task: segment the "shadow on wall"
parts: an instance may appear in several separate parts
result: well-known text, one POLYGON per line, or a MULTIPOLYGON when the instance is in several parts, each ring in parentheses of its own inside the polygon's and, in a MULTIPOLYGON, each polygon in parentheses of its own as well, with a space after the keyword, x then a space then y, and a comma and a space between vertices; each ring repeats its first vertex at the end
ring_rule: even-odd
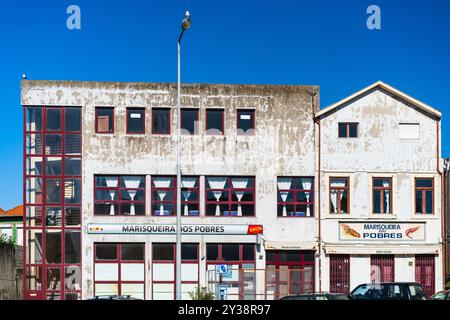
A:
POLYGON ((9 244, 0 243, 0 300, 22 300, 22 260, 23 246, 16 246, 9 244))

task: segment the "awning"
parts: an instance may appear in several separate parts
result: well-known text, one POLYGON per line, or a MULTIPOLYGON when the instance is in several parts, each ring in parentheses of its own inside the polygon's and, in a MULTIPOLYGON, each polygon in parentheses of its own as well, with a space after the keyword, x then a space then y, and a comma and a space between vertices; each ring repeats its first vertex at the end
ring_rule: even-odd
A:
POLYGON ((316 250, 316 247, 317 243, 315 242, 291 242, 271 241, 265 241, 264 246, 265 250, 316 250))
POLYGON ((432 244, 434 245, 381 245, 367 244, 361 245, 355 244, 349 245, 329 244, 325 244, 323 247, 325 253, 328 254, 408 254, 412 255, 417 254, 439 254, 440 245, 432 244))

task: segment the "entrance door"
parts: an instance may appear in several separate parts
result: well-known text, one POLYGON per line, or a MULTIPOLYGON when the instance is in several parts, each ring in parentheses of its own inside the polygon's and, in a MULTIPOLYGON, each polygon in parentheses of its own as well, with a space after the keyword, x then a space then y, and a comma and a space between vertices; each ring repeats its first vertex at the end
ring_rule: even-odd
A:
POLYGON ((350 259, 349 255, 330 255, 330 293, 340 293, 349 294, 350 280, 350 259))
POLYGON ((386 282, 394 282, 395 280, 394 260, 394 256, 390 255, 371 255, 371 283, 386 282))
POLYGON ((433 255, 416 255, 415 260, 415 281, 421 284, 427 297, 428 298, 435 293, 435 259, 433 255))

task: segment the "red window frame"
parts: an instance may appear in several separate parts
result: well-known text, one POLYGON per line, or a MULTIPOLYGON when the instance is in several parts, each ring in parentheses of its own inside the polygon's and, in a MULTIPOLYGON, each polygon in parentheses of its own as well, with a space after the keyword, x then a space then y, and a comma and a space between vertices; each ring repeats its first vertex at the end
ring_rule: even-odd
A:
MULTIPOLYGON (((151 177, 151 215, 161 217, 172 217, 176 215, 177 205, 177 181, 176 176, 161 176, 155 175, 151 177), (154 206, 158 206, 162 204, 165 205, 172 205, 174 209, 173 210, 173 214, 167 215, 163 215, 155 214, 154 206), (156 187, 154 183, 155 178, 169 178, 174 180, 171 187, 163 188, 165 187, 156 187), (173 200, 160 200, 153 194, 159 190, 162 191, 166 191, 173 192, 173 200)), ((192 188, 181 188, 181 191, 189 191, 197 193, 197 200, 185 200, 182 196, 181 205, 182 215, 184 209, 184 205, 194 205, 198 207, 198 211, 200 211, 200 184, 199 176, 182 176, 181 179, 186 178, 196 178, 196 186, 192 188)), ((197 215, 183 215, 183 217, 198 217, 200 213, 197 215)))
MULTIPOLYGON (((225 135, 225 122, 224 118, 225 110, 223 109, 206 109, 205 116, 205 131, 206 135, 225 135), (220 111, 221 113, 222 125, 221 132, 220 134, 208 133, 208 112, 212 112, 210 111, 215 112, 220 111)), ((213 128, 216 129, 218 128, 213 128)))
POLYGON ((181 129, 186 131, 180 131, 185 135, 198 135, 199 133, 199 126, 196 127, 195 124, 199 122, 199 109, 195 108, 181 108, 180 115, 180 119, 181 129), (187 130, 182 127, 183 123, 183 112, 185 111, 190 112, 194 112, 196 113, 196 117, 194 123, 194 133, 187 133, 187 130))
POLYGON ((115 122, 114 107, 95 107, 95 133, 98 134, 113 134, 115 131, 115 122), (112 124, 111 129, 109 132, 103 131, 99 131, 98 128, 98 111, 100 110, 104 110, 106 109, 111 110, 112 112, 112 124))
POLYGON ((395 260, 394 255, 371 255, 371 279, 377 276, 375 275, 373 267, 378 267, 380 271, 380 279, 375 279, 376 282, 395 282, 395 260))
POLYGON ((152 134, 163 135, 170 135, 171 133, 171 109, 169 108, 152 108, 152 134), (168 113, 168 131, 166 132, 161 132, 155 131, 155 111, 167 111, 168 113))
POLYGON ((238 135, 254 135, 256 134, 255 121, 255 117, 256 113, 255 109, 237 109, 236 126, 238 135), (239 117, 241 112, 247 113, 251 113, 252 126, 253 127, 249 128, 253 130, 249 133, 243 132, 245 133, 240 133, 239 129, 240 130, 244 131, 239 127, 239 117))
POLYGON ((393 196, 392 177, 373 177, 372 180, 372 213, 375 214, 392 214, 393 212, 392 210, 393 196), (389 213, 383 212, 384 210, 384 204, 383 206, 384 198, 384 191, 385 191, 388 190, 389 192, 389 213), (380 197, 380 211, 379 213, 375 212, 375 192, 378 192, 380 197), (389 180, 389 187, 379 186, 375 186, 375 180, 387 180, 385 179, 389 180))
POLYGON ((23 187, 23 200, 24 204, 23 221, 23 242, 24 246, 23 255, 23 287, 24 299, 37 299, 58 298, 65 301, 67 295, 75 295, 81 298, 82 273, 82 245, 81 219, 82 205, 81 201, 82 187, 81 181, 82 177, 81 172, 77 175, 66 175, 66 159, 79 159, 81 168, 82 146, 82 112, 81 107, 71 106, 64 107, 50 106, 24 106, 24 120, 23 173, 24 181, 31 179, 41 179, 41 197, 38 203, 30 201, 27 197, 27 183, 23 187), (28 262, 28 232, 36 232, 40 235, 41 253, 42 259, 41 263, 34 263, 28 262), (73 233, 79 233, 79 247, 75 248, 79 250, 78 262, 68 262, 66 243, 66 235, 73 233), (59 237, 58 247, 59 251, 59 258, 57 262, 47 262, 47 236, 51 233, 57 233, 59 237), (78 203, 65 203, 65 182, 75 179, 79 180, 79 193, 80 197, 78 203), (27 109, 41 110, 41 130, 27 130, 27 109), (66 130, 66 112, 70 109, 78 109, 80 114, 80 130, 66 130), (80 283, 80 289, 66 289, 66 270, 73 267, 78 268, 80 283), (47 184, 48 180, 55 180, 60 182, 59 199, 58 203, 47 203, 47 184), (41 289, 31 290, 28 285, 28 274, 32 268, 40 268, 41 289), (47 123, 47 110, 59 110, 60 128, 55 130, 48 130, 47 123), (60 135, 60 151, 53 154, 46 152, 47 135, 60 135), (41 152, 28 152, 27 145, 27 139, 29 135, 39 135, 41 139, 41 152), (78 153, 66 153, 66 136, 79 136, 80 142, 78 153), (61 211, 60 224, 52 225, 47 225, 47 208, 56 208, 61 211), (66 209, 72 209, 77 208, 79 212, 79 225, 66 225, 66 209), (54 290, 48 289, 48 276, 50 270, 59 270, 59 288, 54 290), (27 171, 27 158, 39 158, 41 162, 41 172, 38 174, 27 171), (40 225, 32 226, 28 224, 27 210, 33 208, 40 211, 40 225), (61 164, 60 172, 49 174, 47 170, 47 162, 49 158, 60 158, 61 164))
POLYGON ((112 216, 132 216, 130 215, 121 213, 121 208, 122 204, 127 205, 134 204, 143 205, 144 214, 137 214, 134 216, 145 216, 146 204, 146 185, 145 176, 141 175, 94 175, 94 192, 93 196, 94 204, 94 215, 101 216, 105 216, 104 214, 100 214, 96 212, 96 204, 110 204, 117 205, 119 211, 112 216), (127 188, 121 186, 121 182, 123 177, 138 177, 142 178, 143 186, 139 188, 127 188), (97 200, 96 198, 98 190, 107 190, 105 191, 114 190, 117 192, 118 200, 97 200), (143 200, 133 200, 135 201, 127 200, 122 200, 122 192, 126 192, 126 190, 134 190, 138 192, 142 191, 144 198, 143 200), (117 177, 118 180, 117 187, 97 186, 97 178, 101 177, 117 177))
POLYGON ((256 217, 256 206, 255 202, 256 194, 256 178, 253 176, 205 176, 205 215, 209 217, 224 217, 222 211, 220 216, 216 216, 212 214, 208 214, 208 205, 228 205, 228 212, 232 212, 232 206, 241 204, 242 205, 253 205, 253 214, 251 215, 234 216, 231 217, 256 217), (225 186, 229 186, 222 189, 217 189, 209 188, 208 178, 213 177, 220 177, 228 179, 225 186), (232 178, 242 178, 253 179, 252 188, 234 188, 232 184, 232 178), (253 193, 253 201, 241 201, 233 200, 233 191, 245 191, 253 193), (227 192, 228 194, 228 200, 224 201, 208 200, 208 192, 212 192, 214 191, 222 191, 222 193, 227 192))
POLYGON ((93 259, 94 261, 94 297, 96 294, 96 284, 118 284, 118 295, 121 296, 122 294, 122 284, 142 284, 144 289, 144 300, 146 296, 146 269, 145 265, 146 257, 146 250, 145 242, 132 242, 116 243, 104 242, 100 243, 96 242, 94 245, 94 255, 93 259), (97 281, 95 278, 95 268, 97 264, 115 264, 116 262, 118 265, 118 281, 97 281), (124 264, 138 264, 142 263, 144 271, 144 281, 128 281, 130 280, 123 281, 121 275, 122 277, 121 266, 124 264), (121 253, 121 249, 123 245, 138 245, 136 244, 143 245, 143 252, 144 256, 143 260, 122 260, 121 253), (103 244, 112 245, 116 245, 117 259, 105 260, 97 259, 96 253, 98 245, 102 245, 103 244))
POLYGON ((314 204, 315 200, 314 195, 315 181, 314 177, 302 176, 303 177, 284 176, 282 177, 280 176, 276 178, 278 183, 278 178, 292 178, 291 189, 279 189, 277 184, 277 200, 280 192, 293 192, 293 201, 285 202, 281 201, 277 201, 277 216, 280 218, 310 218, 314 217, 314 204), (282 209, 284 205, 294 205, 294 212, 302 212, 297 210, 297 206, 305 205, 307 207, 309 204, 310 208, 310 216, 306 216, 306 210, 305 212, 305 216, 289 216, 283 217, 282 209), (297 189, 297 179, 311 179, 311 189, 297 189), (310 192, 310 198, 308 202, 304 201, 297 201, 297 194, 303 192, 310 192), (280 207, 281 209, 281 215, 280 212, 280 207))
POLYGON ((330 293, 339 293, 348 295, 350 292, 350 255, 338 255, 334 254, 330 256, 330 293))
POLYGON ((427 298, 428 298, 435 293, 435 255, 415 255, 415 281, 422 285, 425 294, 427 298))
POLYGON ((415 197, 415 214, 433 215, 435 210, 434 209, 434 179, 432 178, 415 178, 415 193, 414 191, 415 197), (431 199, 432 205, 431 212, 426 212, 426 194, 427 192, 431 192, 431 199), (431 182, 431 187, 418 187, 417 185, 417 181, 420 180, 430 180, 431 182), (417 212, 417 192, 421 192, 422 196, 421 212, 417 212))
POLYGON ((350 204, 350 181, 349 177, 330 177, 329 180, 329 206, 330 208, 329 213, 332 214, 350 214, 351 209, 350 204), (345 192, 346 190, 347 194, 347 212, 342 212, 340 199, 341 193, 345 192), (337 213, 336 213, 332 210, 332 206, 331 195, 333 190, 336 190, 337 202, 337 213), (332 186, 332 180, 335 179, 346 180, 346 186, 342 187, 340 187, 332 186))
POLYGON ((145 134, 145 108, 143 107, 127 107, 126 112, 126 130, 127 134, 145 134), (130 131, 129 128, 129 124, 130 114, 133 112, 138 113, 138 111, 141 115, 142 126, 142 130, 140 131, 130 131))
POLYGON ((338 125, 338 137, 341 138, 357 138, 359 135, 359 123, 355 122, 339 122, 338 125), (351 125, 355 125, 356 127, 356 135, 355 137, 351 137, 350 134, 350 127, 351 125), (344 136, 340 136, 340 126, 345 126, 346 130, 346 135, 344 136))

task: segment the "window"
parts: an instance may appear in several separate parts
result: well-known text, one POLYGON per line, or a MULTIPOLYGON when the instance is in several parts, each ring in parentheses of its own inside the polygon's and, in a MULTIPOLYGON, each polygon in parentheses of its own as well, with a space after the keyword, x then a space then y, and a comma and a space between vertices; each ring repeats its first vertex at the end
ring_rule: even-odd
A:
POLYGON ((373 178, 373 188, 372 186, 373 192, 373 213, 378 214, 388 214, 392 213, 392 178, 373 178))
POLYGON ((334 254, 330 256, 330 262, 329 260, 330 268, 330 293, 339 293, 348 295, 350 292, 350 255, 338 255, 334 254))
POLYGON ((335 214, 349 213, 349 178, 330 178, 330 213, 335 214))
POLYGON ((395 273, 394 267, 395 265, 394 260, 394 256, 390 255, 371 255, 371 261, 370 278, 372 283, 389 282, 395 282, 395 273))
POLYGON ((255 110, 237 110, 237 134, 240 135, 251 135, 255 134, 255 110))
POLYGON ((96 115, 96 133, 113 133, 114 131, 114 108, 110 107, 96 107, 95 111, 96 115))
POLYGON ((432 178, 415 178, 415 214, 433 214, 434 204, 433 205, 434 199, 434 182, 432 178))
POLYGON ((207 109, 206 112, 206 134, 211 135, 223 135, 224 133, 224 110, 220 109, 207 109))
POLYGON ((143 108, 127 108, 127 133, 145 133, 145 109, 143 108))
POLYGON ((206 215, 211 216, 254 216, 255 212, 255 177, 214 177, 210 176, 206 178, 206 215))
POLYGON ((402 139, 419 139, 420 137, 420 127, 419 123, 399 123, 399 138, 402 139))
POLYGON ((198 134, 198 129, 199 113, 198 109, 181 109, 181 132, 182 134, 193 135, 198 134))
POLYGON ((314 216, 314 212, 313 208, 314 204, 314 191, 313 178, 309 177, 278 177, 277 182, 277 213, 279 217, 309 217, 314 216))
POLYGON ((145 176, 95 176, 95 202, 94 215, 109 215, 113 216, 118 215, 128 215, 132 216, 145 214, 145 176))
POLYGON ((358 135, 358 123, 339 123, 338 126, 339 135, 337 135, 341 138, 346 138, 357 137, 358 135))
MULTIPOLYGON (((176 197, 177 189, 176 182, 176 177, 172 176, 152 176, 152 188, 151 192, 152 196, 152 215, 157 216, 171 216, 176 215, 176 197)), ((182 209, 182 215, 187 216, 199 216, 199 177, 181 177, 181 195, 182 199, 181 203, 182 209)))
POLYGON ((153 114, 153 124, 152 133, 155 134, 170 134, 170 109, 166 108, 155 108, 152 110, 153 114))

